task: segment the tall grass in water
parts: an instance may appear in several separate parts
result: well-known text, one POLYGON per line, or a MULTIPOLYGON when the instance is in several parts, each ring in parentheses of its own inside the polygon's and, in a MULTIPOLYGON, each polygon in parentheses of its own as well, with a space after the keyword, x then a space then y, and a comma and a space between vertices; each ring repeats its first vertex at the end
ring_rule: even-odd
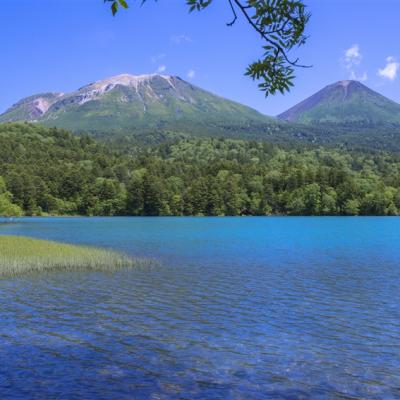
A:
POLYGON ((36 272, 59 271, 89 270, 104 271, 112 271, 117 269, 149 264, 149 261, 142 259, 135 259, 119 253, 110 250, 65 244, 49 241, 16 236, 0 236, 0 276, 12 276, 36 272))

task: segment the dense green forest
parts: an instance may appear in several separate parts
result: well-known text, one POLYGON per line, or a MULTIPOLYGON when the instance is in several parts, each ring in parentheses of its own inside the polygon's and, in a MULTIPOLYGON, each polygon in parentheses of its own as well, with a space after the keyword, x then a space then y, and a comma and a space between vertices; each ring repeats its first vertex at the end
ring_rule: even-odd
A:
POLYGON ((285 149, 265 142, 204 138, 200 139, 180 138, 151 146, 133 147, 130 152, 121 153, 108 144, 96 141, 87 136, 76 136, 63 130, 24 123, 0 124, 0 215, 250 215, 397 215, 400 209, 400 158, 386 153, 367 154, 322 148, 285 149))

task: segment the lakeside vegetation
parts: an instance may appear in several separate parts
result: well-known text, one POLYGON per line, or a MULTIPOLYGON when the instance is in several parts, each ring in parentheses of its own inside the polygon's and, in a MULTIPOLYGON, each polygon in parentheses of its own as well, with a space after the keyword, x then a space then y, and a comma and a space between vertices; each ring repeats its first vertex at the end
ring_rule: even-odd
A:
POLYGON ((284 148, 264 142, 208 138, 179 138, 151 146, 129 146, 129 153, 115 150, 110 145, 95 141, 87 136, 76 136, 63 130, 24 123, 0 124, 0 177, 0 215, 211 215, 398 215, 400 208, 400 157, 387 153, 364 153, 318 148, 284 148))
POLYGON ((13 276, 30 273, 40 272, 63 271, 90 270, 101 271, 113 271, 122 268, 127 268, 145 264, 146 260, 134 259, 119 253, 110 250, 65 244, 49 241, 16 236, 0 236, 0 276, 13 276))

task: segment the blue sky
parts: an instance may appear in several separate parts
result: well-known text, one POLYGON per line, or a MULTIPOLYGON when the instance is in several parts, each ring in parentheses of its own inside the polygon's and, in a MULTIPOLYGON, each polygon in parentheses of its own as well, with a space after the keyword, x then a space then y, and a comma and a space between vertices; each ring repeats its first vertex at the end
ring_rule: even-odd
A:
POLYGON ((297 51, 303 63, 312 64, 313 68, 297 71, 296 87, 288 94, 265 98, 253 81, 243 75, 247 65, 261 54, 259 39, 246 23, 241 21, 230 28, 225 25, 232 19, 226 0, 216 0, 210 8, 200 13, 189 14, 184 0, 159 0, 140 7, 140 0, 129 0, 131 7, 113 18, 102 0, 20 0, 2 2, 0 14, 1 49, 0 68, 0 113, 23 97, 40 92, 53 91, 68 92, 95 80, 122 73, 140 74, 161 71, 166 74, 176 75, 210 91, 253 107, 268 115, 276 115, 329 83, 353 77, 363 80, 365 84, 400 103, 400 70, 398 75, 400 52, 398 29, 400 18, 400 0, 313 0, 305 1, 313 15, 306 33, 310 36, 306 45, 297 51))

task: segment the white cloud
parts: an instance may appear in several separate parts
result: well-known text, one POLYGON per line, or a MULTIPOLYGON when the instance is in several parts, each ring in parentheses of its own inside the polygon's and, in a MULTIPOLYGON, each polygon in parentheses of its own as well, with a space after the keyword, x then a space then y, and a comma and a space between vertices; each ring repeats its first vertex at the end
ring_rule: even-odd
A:
POLYGON ((188 43, 192 43, 193 41, 189 36, 185 35, 174 35, 170 37, 170 41, 174 44, 178 45, 188 43))
POLYGON ((196 72, 192 69, 190 69, 187 74, 187 77, 190 79, 194 79, 196 75, 196 72))
POLYGON ((360 64, 362 60, 362 55, 360 51, 360 48, 358 44, 355 44, 346 50, 345 49, 344 55, 342 59, 346 68, 350 69, 360 64))
POLYGON ((359 44, 353 44, 352 46, 344 51, 343 55, 340 60, 342 65, 348 70, 349 74, 349 79, 361 81, 365 81, 368 79, 368 75, 366 71, 362 73, 358 70, 363 58, 363 56, 361 53, 359 44))
POLYGON ((394 57, 390 56, 386 58, 386 66, 383 68, 378 70, 378 75, 381 77, 392 81, 396 79, 397 75, 400 65, 396 60, 394 57))
POLYGON ((160 65, 157 70, 158 73, 161 73, 165 71, 166 69, 166 65, 160 65))

